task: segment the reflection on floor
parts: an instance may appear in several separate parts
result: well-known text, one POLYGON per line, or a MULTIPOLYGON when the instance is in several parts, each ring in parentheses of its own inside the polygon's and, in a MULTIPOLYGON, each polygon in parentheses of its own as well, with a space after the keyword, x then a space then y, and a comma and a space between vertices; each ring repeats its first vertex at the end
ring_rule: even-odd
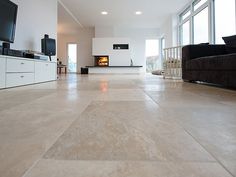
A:
POLYGON ((0 91, 0 176, 5 177, 117 177, 227 177, 236 177, 236 91, 202 85, 186 83, 179 81, 164 80, 158 76, 126 75, 90 75, 84 76, 70 75, 65 78, 60 78, 58 82, 54 82, 0 91))

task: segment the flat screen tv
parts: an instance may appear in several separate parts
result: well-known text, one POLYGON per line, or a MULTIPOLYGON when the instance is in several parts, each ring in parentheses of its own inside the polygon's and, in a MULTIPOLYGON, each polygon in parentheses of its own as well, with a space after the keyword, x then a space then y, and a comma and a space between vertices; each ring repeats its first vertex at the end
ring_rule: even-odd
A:
POLYGON ((12 2, 8 0, 0 0, 0 41, 2 41, 12 43, 14 42, 16 25, 17 14, 18 6, 12 2))

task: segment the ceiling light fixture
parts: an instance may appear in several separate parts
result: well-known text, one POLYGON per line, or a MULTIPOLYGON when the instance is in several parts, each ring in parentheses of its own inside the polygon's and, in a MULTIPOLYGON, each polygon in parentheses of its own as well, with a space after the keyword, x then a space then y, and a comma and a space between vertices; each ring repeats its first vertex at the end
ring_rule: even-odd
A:
POLYGON ((108 15, 108 12, 104 11, 102 11, 101 14, 104 15, 108 15))
POLYGON ((137 15, 141 15, 143 13, 140 11, 136 11, 135 14, 137 15))

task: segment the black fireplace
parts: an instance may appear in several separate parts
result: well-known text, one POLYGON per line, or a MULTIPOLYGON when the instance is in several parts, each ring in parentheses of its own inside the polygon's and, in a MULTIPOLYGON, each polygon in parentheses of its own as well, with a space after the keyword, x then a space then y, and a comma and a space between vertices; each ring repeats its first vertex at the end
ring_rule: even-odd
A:
POLYGON ((109 66, 109 56, 95 56, 95 66, 105 67, 109 66))

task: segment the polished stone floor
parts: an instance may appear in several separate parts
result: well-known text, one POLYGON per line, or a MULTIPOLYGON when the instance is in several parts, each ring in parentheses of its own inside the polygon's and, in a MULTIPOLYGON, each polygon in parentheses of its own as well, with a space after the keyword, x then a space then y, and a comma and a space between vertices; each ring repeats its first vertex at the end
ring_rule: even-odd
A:
POLYGON ((90 75, 84 76, 71 75, 61 78, 57 81, 43 84, 5 90, 0 90, 0 177, 236 177, 236 91, 203 85, 184 83, 180 81, 164 80, 157 76, 145 75, 90 75))

